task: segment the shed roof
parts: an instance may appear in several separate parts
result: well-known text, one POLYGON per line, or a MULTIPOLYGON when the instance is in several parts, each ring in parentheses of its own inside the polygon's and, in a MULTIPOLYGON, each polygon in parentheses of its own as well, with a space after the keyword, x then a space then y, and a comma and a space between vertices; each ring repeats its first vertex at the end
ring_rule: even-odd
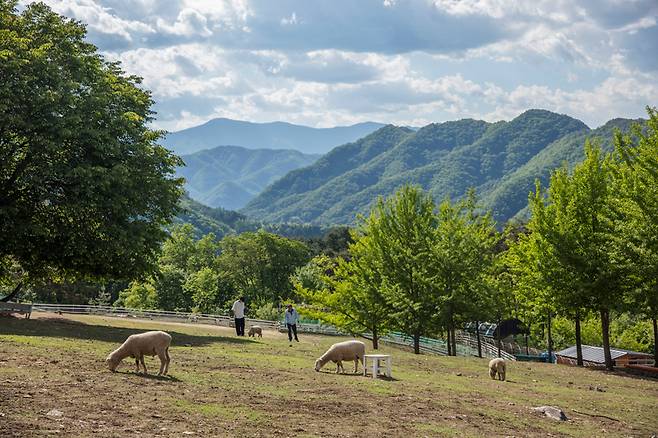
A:
MULTIPOLYGON (((604 351, 602 347, 582 345, 583 360, 585 361, 603 364, 605 363, 604 351)), ((629 354, 648 357, 652 357, 650 354, 615 348, 611 348, 610 351, 612 359, 614 360, 629 354)), ((571 346, 554 354, 575 359, 577 358, 576 346, 571 346)))

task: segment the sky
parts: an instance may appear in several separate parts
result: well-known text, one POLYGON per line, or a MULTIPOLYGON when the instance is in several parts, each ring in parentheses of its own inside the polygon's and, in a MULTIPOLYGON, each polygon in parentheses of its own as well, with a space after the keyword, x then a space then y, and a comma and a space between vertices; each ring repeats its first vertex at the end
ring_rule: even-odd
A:
POLYGON ((219 116, 256 122, 283 121, 318 127, 345 125, 368 121, 414 126, 465 118, 508 120, 530 108, 542 108, 578 118, 594 128, 615 117, 637 118, 646 115, 645 106, 658 106, 658 0, 245 0, 45 0, 57 12, 87 24, 88 37, 108 59, 121 61, 124 71, 143 77, 143 85, 152 91, 157 113, 155 127, 173 131, 194 126, 219 116))

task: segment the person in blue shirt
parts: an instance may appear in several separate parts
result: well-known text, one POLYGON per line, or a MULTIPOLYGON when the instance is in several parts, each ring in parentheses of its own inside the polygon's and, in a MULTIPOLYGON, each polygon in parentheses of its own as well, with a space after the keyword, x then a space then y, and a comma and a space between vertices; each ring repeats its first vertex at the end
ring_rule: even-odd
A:
POLYGON ((295 341, 299 342, 297 335, 297 330, 296 325, 299 319, 299 315, 296 310, 293 308, 292 304, 288 304, 287 309, 285 313, 285 321, 288 331, 289 341, 292 343, 293 333, 295 341))

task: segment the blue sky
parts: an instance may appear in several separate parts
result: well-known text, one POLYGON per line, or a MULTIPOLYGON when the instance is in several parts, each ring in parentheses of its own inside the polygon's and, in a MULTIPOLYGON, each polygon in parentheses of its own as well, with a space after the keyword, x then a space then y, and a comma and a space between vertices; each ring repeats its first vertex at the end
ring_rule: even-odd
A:
POLYGON ((86 23, 90 38, 108 59, 121 61, 126 71, 143 77, 145 86, 153 91, 158 128, 174 130, 190 127, 219 116, 259 122, 279 120, 319 127, 350 124, 368 120, 405 125, 417 125, 469 117, 493 121, 512 118, 528 108, 542 108, 575 116, 594 128, 615 117, 642 117, 645 105, 658 105, 658 0, 412 0, 96 0, 45 0, 55 11, 86 23))

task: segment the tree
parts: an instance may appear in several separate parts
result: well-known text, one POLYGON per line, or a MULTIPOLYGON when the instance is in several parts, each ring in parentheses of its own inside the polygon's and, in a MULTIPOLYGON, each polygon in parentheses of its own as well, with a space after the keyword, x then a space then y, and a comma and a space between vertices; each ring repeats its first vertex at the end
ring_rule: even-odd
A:
POLYGON ((293 281, 297 293, 305 302, 303 307, 305 314, 323 321, 350 333, 362 335, 367 334, 371 335, 373 348, 378 350, 379 338, 391 329, 390 308, 381 291, 381 272, 374 255, 369 237, 354 233, 354 241, 349 247, 347 260, 342 258, 333 261, 326 256, 317 256, 305 267, 298 270, 293 281))
POLYGON ((545 272, 558 272, 561 277, 553 283, 559 285, 552 290, 558 293, 568 293, 567 299, 561 299, 562 303, 567 302, 575 309, 586 306, 600 313, 606 368, 611 370, 613 366, 610 350, 610 313, 620 305, 624 290, 623 281, 627 267, 620 246, 620 240, 615 237, 614 221, 609 218, 612 202, 612 186, 613 182, 612 159, 609 155, 603 156, 599 148, 586 141, 585 148, 586 159, 576 166, 570 175, 566 167, 559 168, 552 174, 546 200, 538 186, 530 205, 532 217, 528 227, 542 238, 538 256, 545 277, 545 272), (557 263, 559 268, 551 267, 557 263), (569 274, 566 278, 562 277, 565 273, 569 274))
POLYGON ((113 304, 116 306, 121 306, 139 309, 152 309, 156 307, 157 299, 157 292, 154 286, 151 282, 146 282, 132 281, 128 288, 120 292, 118 301, 113 304))
POLYGON ((175 215, 183 181, 174 177, 175 166, 181 165, 181 160, 156 143, 162 133, 150 129, 152 99, 148 92, 140 88, 140 78, 124 75, 118 63, 106 62, 93 45, 85 41, 86 31, 83 25, 56 14, 42 3, 31 3, 19 14, 14 0, 0 2, 0 195, 0 260, 13 259, 32 277, 48 277, 55 271, 68 277, 133 279, 153 269, 166 233, 163 228, 175 215))
POLYGON ((218 273, 208 267, 204 267, 189 276, 183 287, 187 295, 191 295, 195 311, 203 313, 212 313, 216 311, 219 306, 218 300, 219 294, 219 284, 220 282, 218 273))
POLYGON ((248 296, 250 300, 255 302, 289 300, 293 295, 293 288, 289 278, 297 268, 307 263, 310 257, 308 247, 301 242, 275 235, 262 230, 257 232, 249 232, 234 236, 226 236, 220 243, 221 253, 217 260, 216 265, 221 274, 235 289, 241 295, 248 296))
POLYGON ((381 275, 381 291, 392 310, 390 314, 393 325, 413 337, 414 353, 420 354, 420 338, 433 332, 436 327, 435 322, 437 288, 433 281, 432 264, 427 262, 432 256, 432 241, 436 226, 435 205, 431 197, 419 188, 405 185, 386 201, 380 198, 368 218, 364 219, 358 230, 363 235, 368 237, 373 256, 377 261, 381 275))
POLYGON ((630 135, 623 135, 618 131, 615 136, 616 151, 620 159, 616 170, 619 186, 617 201, 619 205, 617 210, 623 213, 622 220, 617 221, 617 228, 619 232, 629 244, 629 254, 634 263, 634 267, 629 283, 631 287, 631 308, 635 314, 647 317, 652 321, 654 341, 654 365, 658 368, 658 192, 658 114, 655 108, 647 108, 649 118, 644 129, 639 123, 633 127, 630 135))
POLYGON ((499 236, 489 214, 481 215, 476 213, 475 193, 471 191, 466 198, 456 203, 446 199, 438 206, 430 256, 426 262, 431 268, 431 282, 437 290, 437 313, 434 317, 439 319, 441 325, 447 329, 449 350, 452 355, 456 355, 456 342, 455 333, 458 323, 475 320, 483 316, 491 305, 489 298, 491 291, 487 286, 487 275, 493 267, 495 258, 494 247, 499 236))

